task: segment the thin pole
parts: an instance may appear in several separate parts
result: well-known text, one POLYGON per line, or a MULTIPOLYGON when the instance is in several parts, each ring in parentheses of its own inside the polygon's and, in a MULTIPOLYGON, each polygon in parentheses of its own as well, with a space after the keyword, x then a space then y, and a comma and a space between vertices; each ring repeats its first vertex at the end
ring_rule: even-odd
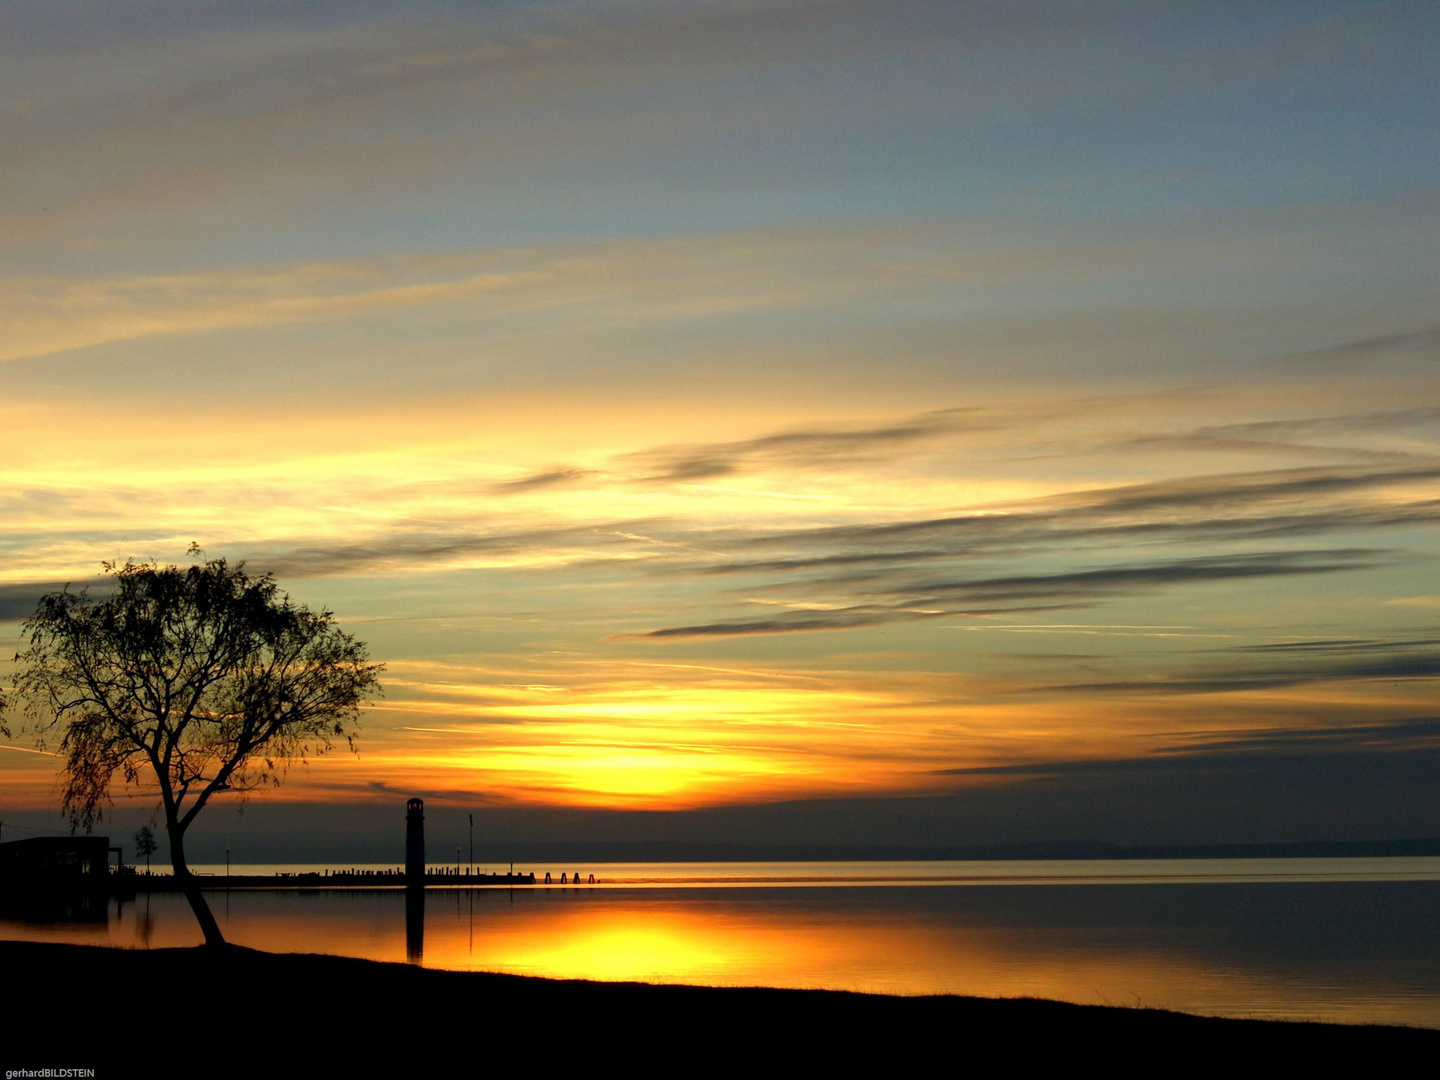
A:
POLYGON ((469 816, 469 876, 474 877, 473 870, 474 863, 473 852, 473 812, 469 816))

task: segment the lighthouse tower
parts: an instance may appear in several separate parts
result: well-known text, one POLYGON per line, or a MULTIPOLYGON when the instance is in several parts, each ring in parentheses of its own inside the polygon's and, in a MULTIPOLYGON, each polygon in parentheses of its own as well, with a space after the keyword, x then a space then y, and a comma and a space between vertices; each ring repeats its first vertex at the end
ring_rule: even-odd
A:
POLYGON ((406 830, 406 854, 405 869, 407 886, 423 886, 425 878, 425 855, 423 801, 417 797, 407 801, 406 830))

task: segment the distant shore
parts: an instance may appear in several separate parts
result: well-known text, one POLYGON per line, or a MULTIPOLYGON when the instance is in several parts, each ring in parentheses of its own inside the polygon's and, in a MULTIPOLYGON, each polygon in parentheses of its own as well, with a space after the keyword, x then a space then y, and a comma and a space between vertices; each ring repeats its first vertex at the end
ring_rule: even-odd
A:
POLYGON ((1140 1054, 1182 1055, 1186 1059, 1239 1052, 1321 1053, 1440 1049, 1440 1031, 1415 1028, 1201 1017, 1153 1009, 949 996, 901 997, 833 991, 703 987, 575 981, 437 970, 333 956, 264 953, 240 947, 139 950, 0 940, 0 962, 8 997, 3 1068, 97 1068, 96 1075, 171 1075, 152 1054, 194 1071, 223 1057, 265 1062, 264 1075, 292 1075, 317 1067, 441 1066, 455 1045, 472 1065, 524 1060, 566 1072, 605 1060, 639 1062, 638 1054, 677 1069, 698 1054, 706 1061, 777 1056, 785 1060, 839 1060, 857 1054, 943 1053, 950 1061, 978 1043, 1024 1059, 1078 1058, 1101 1051, 1118 1061, 1140 1054))
MULTIPOLYGON (((1391 839, 1182 844, 1122 844, 1089 840, 1052 840, 1018 843, 949 845, 841 844, 755 844, 676 841, 629 841, 531 842, 502 846, 478 845, 473 860, 482 865, 503 866, 509 863, 565 869, 612 863, 700 862, 705 863, 1004 861, 1048 860, 1261 859, 1283 858, 1440 857, 1440 836, 1391 839)), ((354 852, 342 855, 330 850, 310 852, 287 851, 282 857, 264 853, 264 844, 259 844, 260 854, 249 857, 251 862, 337 866, 346 862, 365 863, 368 857, 354 852)), ((192 848, 191 866, 224 864, 224 849, 202 855, 192 848)))

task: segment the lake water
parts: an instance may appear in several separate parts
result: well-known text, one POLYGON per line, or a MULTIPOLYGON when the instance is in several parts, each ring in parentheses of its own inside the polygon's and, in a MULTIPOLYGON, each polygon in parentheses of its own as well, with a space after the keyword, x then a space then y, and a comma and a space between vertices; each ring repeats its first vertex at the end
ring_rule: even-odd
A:
MULTIPOLYGON (((1155 1006, 1208 1014, 1405 1023, 1440 1028, 1440 858, 1350 859, 864 863, 612 864, 562 868, 596 874, 597 886, 504 888, 431 887, 409 912, 404 889, 218 890, 208 896, 228 940, 265 950, 324 952, 450 968, 591 979, 834 988, 907 994, 936 993, 1047 997, 1084 1003, 1155 1006)), ((138 948, 197 944, 199 932, 183 898, 172 894, 143 895, 66 919, 0 913, 0 937, 85 942, 138 948)), ((236 867, 234 873, 302 872, 317 867, 236 867)))

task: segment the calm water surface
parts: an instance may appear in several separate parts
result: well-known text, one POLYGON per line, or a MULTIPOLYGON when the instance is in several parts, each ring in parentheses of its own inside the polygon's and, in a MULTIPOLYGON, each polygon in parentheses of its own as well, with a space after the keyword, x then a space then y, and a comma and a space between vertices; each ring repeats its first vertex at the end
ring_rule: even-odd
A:
MULTIPOLYGON (((1394 1022, 1440 1027, 1440 858, 943 863, 613 864, 562 868, 596 874, 600 886, 505 889, 430 888, 408 919, 404 889, 220 890, 209 897, 227 939, 262 950, 325 952, 438 967, 597 979, 836 988, 910 994, 935 992, 1055 998, 1086 1003, 1140 1004, 1213 1014, 1394 1022)), ((0 916, 0 937, 88 942, 138 948, 196 944, 201 939, 183 897, 158 893, 66 919, 9 911, 0 916)), ((314 867, 236 867, 234 872, 296 872, 314 867)))

